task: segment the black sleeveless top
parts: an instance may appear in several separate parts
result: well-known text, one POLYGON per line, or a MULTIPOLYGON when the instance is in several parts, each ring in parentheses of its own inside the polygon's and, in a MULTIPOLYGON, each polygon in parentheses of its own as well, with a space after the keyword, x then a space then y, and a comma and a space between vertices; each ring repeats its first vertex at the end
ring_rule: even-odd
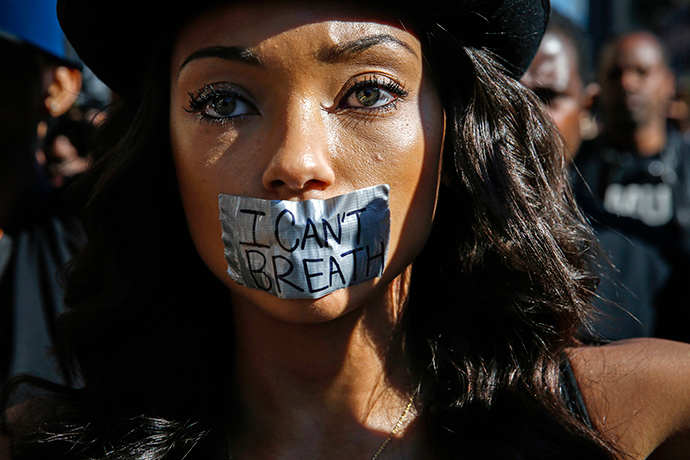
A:
POLYGON ((594 428, 588 413, 577 381, 574 375, 569 359, 564 355, 560 367, 560 392, 567 406, 571 413, 590 428, 594 428))

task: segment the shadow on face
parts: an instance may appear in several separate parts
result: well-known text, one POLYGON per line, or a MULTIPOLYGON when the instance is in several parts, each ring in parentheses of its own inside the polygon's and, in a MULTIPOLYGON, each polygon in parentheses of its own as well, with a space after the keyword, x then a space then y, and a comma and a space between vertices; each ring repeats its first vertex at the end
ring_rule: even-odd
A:
POLYGON ((388 295, 388 286, 403 273, 421 249, 430 231, 439 181, 440 155, 444 131, 443 111, 437 93, 426 74, 420 41, 391 18, 333 5, 289 7, 283 4, 248 4, 220 7, 196 19, 180 31, 172 56, 170 120, 173 155, 190 232, 201 257, 211 269, 231 290, 234 306, 250 303, 264 307, 272 315, 292 321, 322 321, 388 295), (219 193, 275 200, 326 199, 378 184, 390 185, 391 236, 388 248, 389 260, 381 278, 343 289, 316 300, 290 301, 276 299, 263 292, 239 286, 227 277, 218 214, 219 193))

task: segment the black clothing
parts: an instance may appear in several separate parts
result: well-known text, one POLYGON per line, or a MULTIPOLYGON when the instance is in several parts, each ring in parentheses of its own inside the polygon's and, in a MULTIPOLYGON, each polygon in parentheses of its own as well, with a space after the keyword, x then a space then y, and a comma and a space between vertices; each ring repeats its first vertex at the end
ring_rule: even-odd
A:
POLYGON ((584 144, 575 161, 575 165, 588 189, 575 182, 581 194, 590 193, 595 202, 585 201, 586 210, 604 224, 612 225, 651 240, 665 248, 690 249, 690 145, 677 132, 669 131, 667 144, 663 151, 651 157, 643 157, 633 152, 620 152, 600 139, 584 144))
POLYGON ((565 402, 567 407, 574 416, 591 428, 595 429, 590 418, 580 390, 579 385, 575 377, 568 357, 564 355, 561 360, 560 373, 560 383, 559 381, 560 392, 565 402))
POLYGON ((690 308, 684 306, 684 300, 690 298, 690 234, 690 146, 679 134, 670 131, 666 148, 656 156, 643 157, 632 152, 620 152, 600 139, 584 143, 575 160, 574 186, 579 203, 590 219, 610 263, 603 259, 601 270, 602 284, 598 292, 604 299, 596 299, 595 304, 603 313, 594 326, 597 333, 610 340, 642 336, 655 336, 690 342, 690 308))
POLYGON ((79 228, 60 212, 60 207, 46 187, 38 187, 26 196, 14 214, 0 241, 0 371, 1 385, 11 376, 20 373, 27 373, 61 383, 71 384, 70 380, 51 358, 50 350, 54 340, 55 320, 63 308, 62 291, 57 278, 58 271, 69 259, 80 243, 79 228))
POLYGON ((613 341, 636 337, 649 337, 654 335, 657 329, 658 314, 655 306, 662 291, 668 285, 672 270, 671 265, 656 247, 635 235, 626 235, 615 229, 595 225, 595 231, 603 252, 596 270, 600 280, 593 303, 596 309, 596 315, 593 319, 593 330, 588 333, 594 341, 613 341))

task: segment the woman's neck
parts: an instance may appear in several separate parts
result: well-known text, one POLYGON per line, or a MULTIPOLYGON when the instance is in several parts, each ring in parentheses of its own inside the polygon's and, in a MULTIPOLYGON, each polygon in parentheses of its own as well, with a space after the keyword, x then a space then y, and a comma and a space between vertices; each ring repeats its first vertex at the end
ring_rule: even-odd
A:
MULTIPOLYGON (((256 458, 291 458, 314 459, 330 453, 327 458, 338 458, 333 452, 342 452, 342 458, 369 460, 400 419, 409 400, 414 386, 403 351, 399 322, 403 300, 396 295, 385 295, 375 302, 358 308, 334 320, 313 324, 297 324, 280 321, 251 306, 234 304, 237 331, 236 360, 239 396, 245 415, 242 426, 233 443, 244 455, 238 458, 244 460, 253 452, 262 451, 256 458)), ((402 423, 401 432, 416 418, 413 408, 402 423)))

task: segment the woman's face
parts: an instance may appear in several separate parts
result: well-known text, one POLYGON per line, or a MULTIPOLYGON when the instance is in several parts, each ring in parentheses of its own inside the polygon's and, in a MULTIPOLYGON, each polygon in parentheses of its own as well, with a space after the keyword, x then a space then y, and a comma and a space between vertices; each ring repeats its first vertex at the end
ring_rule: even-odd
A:
POLYGON ((317 322, 334 318, 392 292, 398 278, 421 250, 429 233, 435 207, 444 130, 444 114, 437 93, 426 70, 419 41, 398 22, 348 6, 321 5, 316 2, 294 4, 253 2, 228 5, 206 12, 183 27, 174 45, 171 68, 170 122, 172 149, 189 229, 198 252, 212 272, 230 288, 234 306, 252 305, 280 319, 297 322, 317 322), (220 194, 279 200, 326 199, 378 184, 390 185, 391 232, 386 266, 381 277, 336 291, 318 299, 282 300, 265 292, 238 285, 227 276, 218 200, 220 194))

